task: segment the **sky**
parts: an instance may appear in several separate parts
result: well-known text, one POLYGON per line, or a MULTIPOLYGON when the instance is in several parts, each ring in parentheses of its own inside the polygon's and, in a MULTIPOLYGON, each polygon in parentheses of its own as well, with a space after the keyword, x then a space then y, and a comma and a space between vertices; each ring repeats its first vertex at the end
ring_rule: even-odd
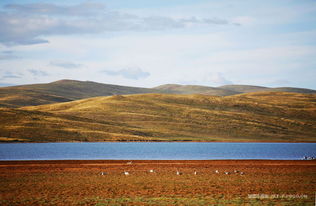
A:
POLYGON ((296 87, 316 89, 316 0, 310 0, 185 0, 113 0, 93 1, 69 0, 65 1, 47 0, 0 0, 0 85, 14 85, 52 82, 62 79, 70 79, 140 87, 153 87, 165 84, 182 84, 216 86, 231 84, 254 85, 273 87, 296 87))

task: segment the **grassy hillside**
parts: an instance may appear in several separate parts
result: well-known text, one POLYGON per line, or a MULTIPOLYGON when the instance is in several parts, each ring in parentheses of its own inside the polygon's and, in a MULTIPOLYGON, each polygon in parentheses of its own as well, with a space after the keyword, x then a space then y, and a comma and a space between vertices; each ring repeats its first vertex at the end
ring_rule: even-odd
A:
POLYGON ((8 138, 23 139, 27 141, 118 141, 133 140, 146 141, 150 140, 165 141, 183 140, 192 141, 282 141, 286 142, 305 141, 316 141, 316 95, 278 92, 261 92, 222 97, 203 95, 145 94, 131 95, 118 95, 107 97, 97 97, 64 103, 27 107, 19 109, 5 108, 0 109, 0 133, 4 142, 8 138))
POLYGON ((233 91, 242 93, 257 92, 263 92, 263 91, 267 92, 271 91, 280 92, 290 92, 294 93, 311 94, 316 93, 316 91, 314 90, 302 88, 286 87, 281 87, 273 88, 257 86, 247 85, 225 85, 218 88, 227 89, 233 91))
POLYGON ((0 141, 3 142, 48 142, 71 141, 100 141, 114 139, 138 139, 138 136, 132 135, 135 131, 126 124, 104 120, 99 121, 70 115, 65 115, 36 111, 29 111, 12 108, 0 108, 0 141))
POLYGON ((119 94, 130 94, 147 93, 160 92, 156 90, 144 88, 130 87, 115 85, 96 83, 96 82, 68 80, 62 80, 46 84, 42 84, 26 85, 0 88, 0 107, 6 107, 15 108, 23 106, 39 105, 46 104, 64 102, 81 99, 100 96, 107 96, 119 94))
POLYGON ((315 94, 316 92, 315 90, 308 89, 302 88, 285 87, 284 87, 281 87, 277 88, 272 88, 266 91, 271 91, 286 92, 302 93, 305 94, 315 94))
POLYGON ((88 98, 102 96, 133 94, 159 93, 164 94, 200 94, 216 96, 227 96, 249 92, 266 91, 280 91, 302 93, 316 93, 315 90, 296 88, 270 88, 254 86, 240 85, 230 85, 219 87, 210 87, 194 85, 182 85, 172 84, 162 85, 151 89, 147 88, 131 87, 117 85, 105 84, 87 81, 63 80, 58 81, 46 84, 39 84, 4 87, 0 87, 0 107, 13 108, 17 108, 25 106, 31 106, 55 103, 66 102, 88 98))
POLYGON ((241 93, 241 92, 229 90, 230 89, 225 89, 213 87, 200 86, 196 85, 187 85, 169 84, 165 84, 167 85, 162 85, 154 88, 156 89, 167 92, 171 93, 182 94, 200 94, 218 96, 227 96, 241 93))
POLYGON ((261 91, 265 91, 269 89, 268 87, 255 86, 249 85, 227 85, 219 87, 220 88, 228 90, 237 92, 242 93, 257 92, 261 91))
POLYGON ((300 88, 285 87, 273 88, 257 86, 247 85, 228 85, 217 87, 210 87, 194 85, 187 85, 169 84, 165 84, 167 85, 162 85, 154 88, 157 89, 170 93, 183 94, 201 94, 219 96, 227 96, 244 93, 257 92, 267 92, 271 91, 284 92, 303 93, 310 94, 314 93, 316 94, 315 90, 300 88))

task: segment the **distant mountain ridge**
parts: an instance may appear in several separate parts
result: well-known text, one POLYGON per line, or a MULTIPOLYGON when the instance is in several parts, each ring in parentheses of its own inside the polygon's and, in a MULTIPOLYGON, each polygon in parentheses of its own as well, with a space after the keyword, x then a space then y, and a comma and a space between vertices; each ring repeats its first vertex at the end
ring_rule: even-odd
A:
POLYGON ((194 85, 189 85, 167 84, 152 88, 147 88, 123 86, 118 85, 106 84, 88 81, 66 80, 60 80, 51 83, 13 86, 0 88, 0 107, 15 108, 26 106, 31 106, 55 103, 66 102, 88 98, 102 96, 122 95, 133 94, 159 93, 162 94, 200 94, 216 96, 228 96, 245 93, 254 92, 265 92, 269 91, 290 92, 311 94, 312 93, 316 93, 316 90, 286 87, 274 88, 246 85, 229 85, 218 87, 213 87, 194 85))
POLYGON ((266 92, 270 91, 283 92, 291 92, 298 93, 309 94, 316 93, 316 90, 308 89, 304 88, 286 87, 280 87, 272 88, 259 86, 243 85, 224 85, 226 86, 222 86, 219 88, 227 89, 233 91, 242 93, 257 92, 266 92))
POLYGON ((302 88, 286 87, 282 87, 272 88, 259 86, 245 85, 228 85, 217 87, 211 87, 195 85, 189 85, 169 84, 164 84, 166 85, 161 85, 153 88, 168 92, 174 92, 180 94, 203 94, 208 95, 223 96, 227 96, 244 93, 257 92, 267 92, 271 91, 284 92, 290 92, 307 94, 311 94, 316 93, 316 90, 302 88))
POLYGON ((225 86, 220 86, 220 88, 233 91, 243 93, 255 92, 268 90, 270 88, 261 86, 244 85, 223 85, 225 86))
POLYGON ((156 87, 153 88, 156 89, 170 93, 183 94, 201 94, 217 96, 227 96, 242 93, 240 92, 239 92, 227 89, 216 87, 211 87, 195 85, 187 85, 169 84, 165 84, 167 85, 163 85, 156 87))

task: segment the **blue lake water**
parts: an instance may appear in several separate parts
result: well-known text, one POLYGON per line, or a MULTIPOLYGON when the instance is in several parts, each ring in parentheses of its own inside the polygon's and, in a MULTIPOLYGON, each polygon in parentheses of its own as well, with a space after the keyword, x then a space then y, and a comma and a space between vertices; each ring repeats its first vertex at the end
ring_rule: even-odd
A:
POLYGON ((99 159, 124 160, 201 160, 224 159, 267 159, 290 160, 302 159, 303 156, 316 156, 316 143, 201 143, 173 142, 175 143, 161 142, 157 143, 151 142, 114 142, 106 142, 104 143, 12 143, 0 144, 0 160, 79 160, 95 160, 99 159))

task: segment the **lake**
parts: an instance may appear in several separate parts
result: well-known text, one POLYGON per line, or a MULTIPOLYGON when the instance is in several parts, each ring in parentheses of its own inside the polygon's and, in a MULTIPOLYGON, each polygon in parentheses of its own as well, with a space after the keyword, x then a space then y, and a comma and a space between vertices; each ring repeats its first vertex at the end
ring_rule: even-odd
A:
POLYGON ((260 159, 283 160, 293 160, 302 159, 303 156, 316 156, 316 143, 211 143, 189 142, 123 142, 103 142, 101 143, 10 143, 0 144, 0 160, 89 160, 107 159, 116 160, 203 160, 226 159, 260 159))

